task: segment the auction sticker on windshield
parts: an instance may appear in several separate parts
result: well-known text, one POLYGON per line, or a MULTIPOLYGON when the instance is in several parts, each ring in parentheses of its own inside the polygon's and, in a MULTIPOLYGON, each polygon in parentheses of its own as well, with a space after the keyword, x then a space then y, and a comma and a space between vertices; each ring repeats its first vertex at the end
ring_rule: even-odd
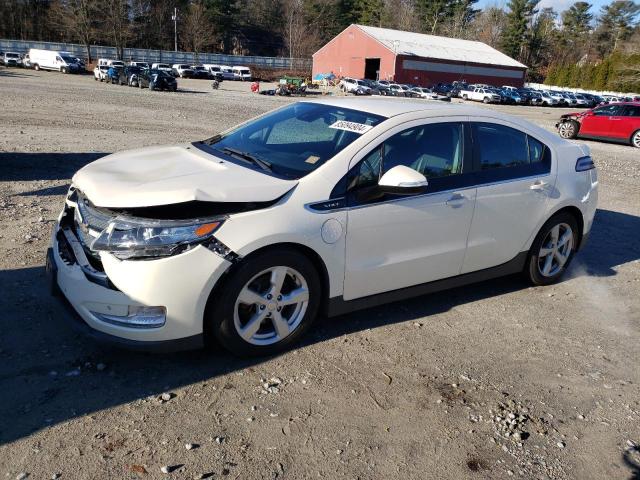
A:
POLYGON ((372 126, 354 122, 351 122, 343 120, 339 120, 328 127, 331 128, 344 130, 360 134, 362 134, 366 132, 372 128, 372 126))

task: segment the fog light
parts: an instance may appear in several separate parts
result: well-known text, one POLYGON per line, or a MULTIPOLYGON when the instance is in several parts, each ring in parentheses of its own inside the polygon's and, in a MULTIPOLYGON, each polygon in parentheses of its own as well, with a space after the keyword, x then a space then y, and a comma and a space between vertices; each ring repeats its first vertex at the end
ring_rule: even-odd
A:
POLYGON ((166 320, 166 308, 158 306, 151 307, 145 306, 129 306, 127 315, 123 316, 94 312, 90 313, 102 321, 110 324, 132 328, 138 328, 142 329, 149 328, 158 328, 164 325, 166 320))

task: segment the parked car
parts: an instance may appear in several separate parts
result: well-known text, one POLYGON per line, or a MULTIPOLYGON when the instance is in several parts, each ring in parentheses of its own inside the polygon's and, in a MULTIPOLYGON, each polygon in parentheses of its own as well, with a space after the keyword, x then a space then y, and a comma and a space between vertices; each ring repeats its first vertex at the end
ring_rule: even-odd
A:
POLYGON ((17 67, 21 66, 21 58, 19 53, 15 52, 5 52, 3 55, 3 64, 7 67, 17 67))
POLYGON ((244 81, 250 81, 252 80, 252 76, 251 72, 249 68, 244 66, 233 66, 232 69, 234 77, 235 80, 244 81))
POLYGON ((544 98, 542 98, 542 94, 533 90, 529 90, 522 93, 524 101, 527 105, 536 106, 544 105, 544 98))
POLYGON ((124 80, 128 86, 137 87, 139 86, 139 77, 141 73, 145 70, 141 67, 132 65, 125 67, 122 71, 122 75, 124 80))
POLYGON ((431 100, 450 102, 451 98, 445 95, 441 95, 434 92, 430 89, 425 87, 415 87, 411 89, 411 90, 416 98, 421 98, 431 100))
POLYGON ((193 71, 193 78, 198 79, 209 79, 211 75, 210 76, 210 71, 202 65, 192 65, 191 68, 193 71))
POLYGON ((117 65, 109 66, 105 78, 106 83, 122 85, 126 85, 127 83, 126 75, 124 73, 124 67, 117 65))
POLYGON ((584 138, 600 140, 606 140, 628 144, 640 149, 640 102, 625 102, 600 106, 591 110, 563 115, 556 125, 560 137, 567 139, 577 138, 584 138))
POLYGON ((152 70, 158 70, 163 71, 170 74, 170 75, 174 75, 174 71, 171 65, 163 63, 153 63, 151 67, 152 70))
MULTIPOLYGON (((441 83, 434 85, 431 89, 438 94, 444 95, 455 98, 460 97, 460 93, 462 89, 459 89, 449 84, 441 83)), ((467 89, 469 88, 471 87, 467 87, 467 89)))
POLYGON ((133 66, 138 67, 142 69, 150 69, 149 64, 148 62, 138 61, 131 61, 130 63, 129 61, 129 66, 133 66))
POLYGON ((469 100, 480 101, 484 103, 499 103, 503 100, 500 94, 494 92, 487 88, 482 87, 477 87, 472 90, 460 90, 460 96, 465 100, 469 100))
POLYGON ((32 68, 32 66, 30 60, 29 54, 28 53, 21 56, 21 66, 24 68, 32 68))
POLYGON ((194 74, 194 72, 190 65, 184 64, 175 64, 171 67, 173 68, 174 76, 176 76, 182 78, 192 78, 194 74))
POLYGON ((29 52, 30 63, 35 70, 51 70, 58 71, 62 73, 78 73, 82 71, 82 67, 78 64, 76 58, 69 52, 35 49, 30 49, 29 52))
POLYGON ((177 91, 177 82, 174 76, 164 70, 154 69, 140 71, 138 78, 138 84, 139 88, 148 88, 151 90, 160 90, 177 91))
POLYGON ((502 88, 499 92, 503 99, 504 103, 512 104, 516 104, 518 105, 523 103, 523 99, 516 89, 506 89, 502 88))
POLYGON ((401 85, 393 83, 392 82, 389 86, 389 92, 391 96, 395 96, 404 97, 406 96, 405 90, 401 85))
POLYGON ((320 312, 330 316, 503 275, 521 273, 535 286, 559 282, 590 232, 597 205, 597 174, 587 146, 574 144, 520 118, 462 105, 440 105, 436 111, 423 101, 390 102, 383 99, 326 99, 293 103, 203 141, 167 147, 153 147, 108 155, 75 173, 46 256, 53 289, 71 304, 83 328, 104 340, 140 348, 183 349, 214 342, 239 355, 267 355, 289 348, 309 330, 320 312))
POLYGON ((108 66, 104 65, 96 65, 96 66, 93 71, 94 76, 94 80, 102 82, 106 80, 107 75, 109 68, 108 66))
POLYGON ((363 80, 359 80, 347 77, 345 77, 339 82, 338 87, 346 93, 351 93, 355 95, 371 95, 371 89, 363 80))
POLYGON ((545 106, 559 106, 560 102, 559 98, 557 96, 553 96, 547 91, 541 91, 540 94, 542 98, 542 105, 545 106))
POLYGON ((125 66, 124 62, 120 60, 112 59, 101 58, 99 59, 98 60, 98 65, 100 66, 104 65, 108 66, 112 66, 122 68, 126 67, 125 66))

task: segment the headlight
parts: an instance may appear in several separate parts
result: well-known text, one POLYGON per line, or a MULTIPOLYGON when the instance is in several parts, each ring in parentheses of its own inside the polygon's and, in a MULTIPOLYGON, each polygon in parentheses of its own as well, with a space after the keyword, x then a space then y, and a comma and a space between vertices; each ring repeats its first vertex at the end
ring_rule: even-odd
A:
POLYGON ((151 220, 129 219, 119 217, 110 222, 107 228, 102 231, 89 248, 93 250, 110 252, 118 258, 123 259, 146 257, 161 257, 173 255, 189 249, 210 239, 223 222, 223 219, 211 220, 164 221, 151 220))

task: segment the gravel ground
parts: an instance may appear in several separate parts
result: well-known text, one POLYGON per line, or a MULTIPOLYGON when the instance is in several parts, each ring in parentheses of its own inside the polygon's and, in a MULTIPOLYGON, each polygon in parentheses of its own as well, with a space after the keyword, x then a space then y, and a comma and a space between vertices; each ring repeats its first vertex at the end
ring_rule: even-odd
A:
MULTIPOLYGON (((49 296, 43 265, 49 234, 73 172, 104 154, 132 147, 198 140, 290 100, 250 94, 248 84, 226 82, 214 93, 206 81, 180 81, 180 92, 173 94, 100 84, 88 76, 0 69, 0 283, 3 293, 0 327, 0 474, 4 478, 122 479, 129 478, 228 478, 241 479, 306 478, 355 479, 426 478, 623 479, 640 478, 640 330, 640 151, 621 145, 588 142, 600 172, 600 206, 588 247, 575 258, 570 277, 556 286, 529 289, 518 277, 501 279, 323 321, 300 348, 273 358, 238 360, 223 352, 194 352, 161 356, 115 350, 79 337, 68 324, 68 313, 49 296)), ((550 130, 562 110, 544 108, 492 107, 527 118, 550 130)))

